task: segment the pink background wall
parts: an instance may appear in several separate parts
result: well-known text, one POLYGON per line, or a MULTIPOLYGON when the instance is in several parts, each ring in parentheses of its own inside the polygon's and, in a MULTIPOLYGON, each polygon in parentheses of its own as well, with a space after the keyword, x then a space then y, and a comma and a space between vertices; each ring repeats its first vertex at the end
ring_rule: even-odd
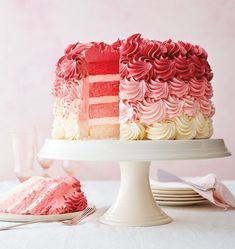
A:
MULTIPOLYGON (((213 100, 216 107, 216 114, 214 118, 214 138, 224 138, 231 152, 235 154, 235 115, 234 111, 235 103, 234 59, 235 55, 235 1, 209 0, 185 0, 171 1, 141 0, 113 1, 104 0, 100 1, 56 0, 0 0, 0 7, 0 147, 0 179, 14 178, 11 142, 9 133, 13 131, 31 131, 34 124, 43 123, 50 123, 52 118, 52 98, 50 93, 54 77, 54 64, 62 54, 64 49, 69 43, 79 41, 83 42, 97 40, 111 42, 118 37, 122 38, 139 31, 146 37, 163 40, 170 38, 177 40, 183 40, 202 45, 209 54, 209 60, 215 75, 213 80, 214 92, 213 100)), ((231 158, 207 160, 187 161, 158 162, 158 167, 163 167, 181 175, 199 175, 214 171, 221 179, 235 179, 235 159, 233 155, 231 158)), ((113 179, 119 177, 119 168, 108 163, 92 165, 87 163, 82 163, 79 177, 83 179, 113 179)), ((53 168, 53 174, 59 174, 64 173, 58 165, 53 168)), ((151 168, 154 174, 156 164, 151 168)), ((38 168, 37 172, 41 173, 38 168)))

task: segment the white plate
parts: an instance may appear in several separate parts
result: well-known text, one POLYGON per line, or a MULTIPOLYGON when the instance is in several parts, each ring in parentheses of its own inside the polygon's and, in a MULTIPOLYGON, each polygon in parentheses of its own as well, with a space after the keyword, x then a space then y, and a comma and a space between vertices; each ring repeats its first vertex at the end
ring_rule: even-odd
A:
POLYGON ((190 197, 195 198, 200 197, 202 196, 196 193, 190 194, 165 194, 152 192, 154 196, 158 197, 159 198, 163 197, 163 198, 167 197, 166 198, 170 197, 177 198, 175 197, 182 198, 192 198, 190 197))
POLYGON ((157 204, 163 206, 186 206, 198 204, 208 202, 208 200, 204 200, 192 201, 160 201, 156 200, 157 204))
MULTIPOLYGON (((68 213, 63 214, 47 215, 24 215, 16 214, 4 213, 0 213, 0 221, 13 222, 21 222, 38 221, 43 221, 47 222, 52 221, 60 221, 74 218, 74 217, 78 216, 78 217, 82 215, 84 211, 83 209, 83 211, 68 213)), ((89 205, 89 207, 93 207, 95 205, 89 205)))
POLYGON ((155 196, 153 197, 157 200, 164 201, 194 201, 201 200, 205 200, 205 198, 201 197, 193 197, 189 198, 185 197, 187 198, 182 197, 184 198, 176 197, 161 197, 155 196))
POLYGON ((173 195, 186 195, 191 194, 189 195, 194 194, 195 196, 196 192, 193 190, 164 190, 156 189, 152 189, 152 193, 161 194, 170 195, 168 194, 173 195))
POLYGON ((161 190, 167 190, 172 191, 170 190, 185 191, 193 191, 191 187, 186 184, 178 182, 162 182, 154 180, 152 180, 151 178, 150 183, 152 189, 161 190))

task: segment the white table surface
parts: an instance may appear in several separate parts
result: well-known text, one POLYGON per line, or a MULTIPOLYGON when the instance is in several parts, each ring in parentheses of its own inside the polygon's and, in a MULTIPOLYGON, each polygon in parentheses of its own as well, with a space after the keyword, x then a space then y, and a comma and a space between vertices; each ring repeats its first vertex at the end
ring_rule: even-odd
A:
MULTIPOLYGON (((60 223, 46 223, 34 224, 9 231, 4 231, 0 232, 0 249, 60 249, 93 249, 97 248, 104 249, 114 249, 118 248, 123 249, 148 249, 152 248, 157 249, 169 248, 180 249, 210 249, 235 249, 235 208, 225 211, 210 204, 206 204, 184 207, 162 207, 166 213, 170 215, 174 221, 166 225, 151 227, 121 227, 104 225, 97 220, 114 200, 118 192, 119 182, 106 181, 92 182, 83 182, 82 185, 90 203, 94 203, 97 207, 98 211, 78 225, 72 226, 66 226, 60 223)), ((17 182, 0 182, 0 193, 4 192, 17 182)), ((235 195, 235 181, 224 182, 232 191, 235 195)), ((0 222, 0 226, 6 225, 11 223, 0 222)))

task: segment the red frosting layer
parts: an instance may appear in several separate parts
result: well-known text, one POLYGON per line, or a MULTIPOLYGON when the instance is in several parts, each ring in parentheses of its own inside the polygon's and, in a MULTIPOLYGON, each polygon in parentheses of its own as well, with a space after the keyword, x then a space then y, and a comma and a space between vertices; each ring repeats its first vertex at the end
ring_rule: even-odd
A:
POLYGON ((120 58, 121 68, 120 73, 123 78, 133 77, 137 80, 144 80, 157 79, 165 81, 177 78, 187 80, 193 77, 199 78, 204 77, 208 80, 211 80, 213 75, 210 67, 207 61, 207 54, 204 49, 197 45, 193 45, 189 43, 178 42, 174 42, 170 40, 163 42, 150 40, 141 38, 140 34, 135 34, 125 40, 122 44, 120 50, 120 58))

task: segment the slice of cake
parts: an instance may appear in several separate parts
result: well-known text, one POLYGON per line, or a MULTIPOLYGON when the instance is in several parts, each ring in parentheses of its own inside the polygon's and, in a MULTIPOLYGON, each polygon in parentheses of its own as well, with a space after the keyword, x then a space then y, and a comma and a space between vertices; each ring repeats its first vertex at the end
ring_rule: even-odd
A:
POLYGON ((53 90, 53 94, 55 97, 54 110, 53 137, 62 139, 97 138, 119 138, 119 50, 120 42, 118 41, 111 45, 103 43, 94 43, 82 44, 78 43, 70 46, 65 50, 65 55, 61 57, 57 64, 56 74, 56 78, 53 90))
POLYGON ((106 44, 102 43, 98 44, 94 44, 91 48, 87 50, 85 54, 85 58, 87 63, 87 72, 88 76, 84 80, 83 84, 88 84, 88 102, 89 104, 87 112, 88 114, 88 132, 87 136, 94 138, 119 138, 119 78, 120 80, 119 71, 119 52, 117 49, 119 44, 118 42, 110 46, 106 44))
POLYGON ((38 177, 33 177, 28 180, 20 184, 5 194, 0 198, 0 213, 24 214, 41 215, 54 214, 58 214, 74 212, 81 211, 87 207, 87 202, 86 198, 81 190, 81 186, 79 181, 75 178, 71 177, 61 177, 54 179, 50 178, 38 177))
POLYGON ((68 47, 65 51, 65 55, 58 60, 56 71, 56 78, 53 91, 55 97, 54 110, 54 117, 52 137, 58 139, 106 139, 104 138, 131 140, 154 139, 201 139, 210 138, 213 132, 212 120, 211 118, 214 114, 214 108, 211 100, 213 93, 211 82, 213 75, 207 59, 207 53, 202 47, 181 41, 175 42, 169 40, 161 42, 142 38, 140 34, 135 34, 121 41, 119 40, 111 45, 93 42, 85 44, 77 43, 68 47))

